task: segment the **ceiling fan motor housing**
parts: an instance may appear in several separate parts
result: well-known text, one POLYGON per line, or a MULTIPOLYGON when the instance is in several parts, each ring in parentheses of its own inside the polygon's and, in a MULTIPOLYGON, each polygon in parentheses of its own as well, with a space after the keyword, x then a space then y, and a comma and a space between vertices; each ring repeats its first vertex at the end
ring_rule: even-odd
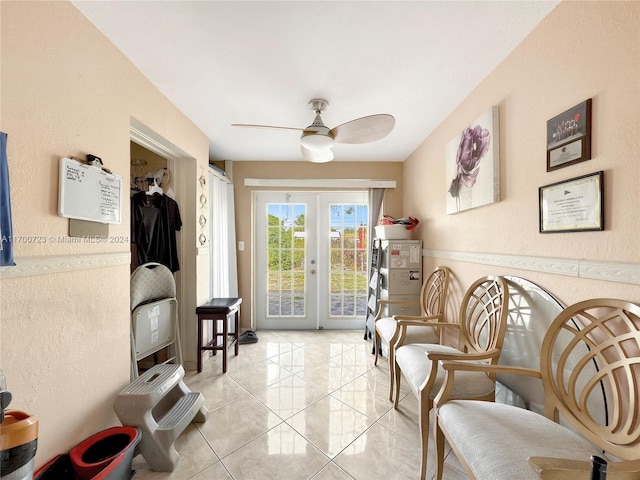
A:
POLYGON ((332 147, 334 143, 334 138, 333 134, 328 127, 325 126, 320 115, 328 106, 328 102, 323 99, 312 99, 309 103, 309 108, 316 113, 313 123, 304 130, 301 136, 301 143, 306 149, 317 151, 323 151, 332 147))

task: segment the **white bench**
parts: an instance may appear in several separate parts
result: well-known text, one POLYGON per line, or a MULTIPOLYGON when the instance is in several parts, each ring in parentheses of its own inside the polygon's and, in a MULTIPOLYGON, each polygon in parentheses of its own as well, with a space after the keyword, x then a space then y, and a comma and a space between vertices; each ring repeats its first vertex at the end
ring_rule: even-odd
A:
POLYGON ((171 364, 160 364, 154 366, 136 379, 118 395, 114 403, 114 409, 123 425, 140 427, 142 431, 142 439, 139 445, 139 451, 154 471, 173 471, 180 457, 173 444, 178 437, 192 421, 201 423, 206 421, 208 414, 202 394, 198 392, 191 392, 183 382, 184 370, 181 365, 171 364))

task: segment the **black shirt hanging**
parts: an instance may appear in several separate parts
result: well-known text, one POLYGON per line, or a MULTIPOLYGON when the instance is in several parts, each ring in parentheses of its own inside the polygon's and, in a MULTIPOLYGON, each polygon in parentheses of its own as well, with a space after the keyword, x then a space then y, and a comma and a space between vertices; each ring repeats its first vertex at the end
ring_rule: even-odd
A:
POLYGON ((137 246, 137 257, 138 265, 150 262, 156 262, 165 265, 174 273, 180 269, 177 253, 176 231, 180 231, 182 225, 178 205, 174 200, 164 194, 157 194, 149 195, 145 192, 139 192, 131 197, 131 223, 132 240, 137 246))

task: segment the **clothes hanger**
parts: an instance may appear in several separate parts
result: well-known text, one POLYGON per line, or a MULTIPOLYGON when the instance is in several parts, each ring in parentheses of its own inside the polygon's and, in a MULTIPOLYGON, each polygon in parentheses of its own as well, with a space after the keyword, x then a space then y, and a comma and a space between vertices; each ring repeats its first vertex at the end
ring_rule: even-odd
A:
POLYGON ((155 180, 154 179, 154 184, 149 186, 149 190, 145 193, 148 195, 152 195, 157 193, 160 194, 164 194, 164 192, 162 188, 157 184, 155 180))

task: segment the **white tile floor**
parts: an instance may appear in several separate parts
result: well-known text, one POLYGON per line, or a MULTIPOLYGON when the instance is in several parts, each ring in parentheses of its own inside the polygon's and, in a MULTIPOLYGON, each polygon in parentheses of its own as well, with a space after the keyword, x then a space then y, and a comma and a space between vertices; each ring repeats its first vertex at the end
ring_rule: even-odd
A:
MULTIPOLYGON (((176 471, 169 473, 153 472, 140 454, 134 459, 135 479, 215 480, 220 479, 282 480, 418 479, 420 456, 417 401, 406 385, 397 411, 388 400, 388 362, 384 357, 374 367, 371 341, 364 341, 362 331, 325 331, 258 331, 259 343, 240 346, 239 357, 230 352, 227 374, 221 372, 221 354, 204 359, 202 373, 188 372, 184 379, 191 390, 202 392, 210 413, 207 423, 190 425, 175 443, 180 456, 176 471)), ((452 453, 446 457, 444 480, 467 479, 452 453)), ((433 460, 428 470, 433 471, 433 460)))

